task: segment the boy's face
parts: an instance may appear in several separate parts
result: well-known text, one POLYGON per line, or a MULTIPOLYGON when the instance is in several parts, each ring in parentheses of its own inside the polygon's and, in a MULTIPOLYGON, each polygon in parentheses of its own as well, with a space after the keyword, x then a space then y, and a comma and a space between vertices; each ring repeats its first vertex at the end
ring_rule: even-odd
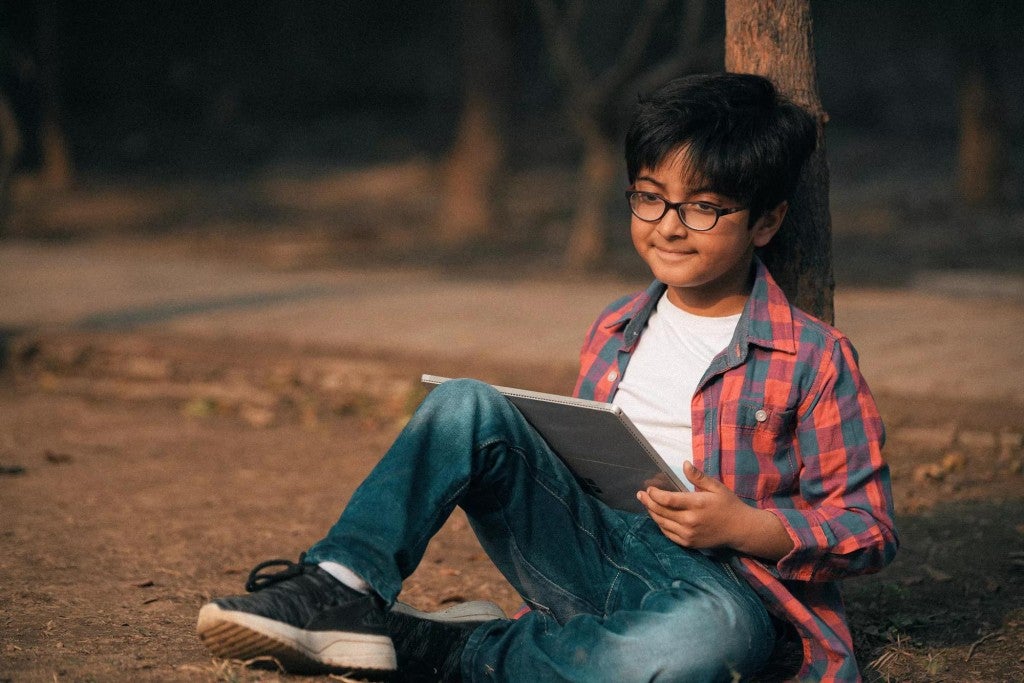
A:
MULTIPOLYGON (((703 232, 689 229, 681 221, 677 211, 669 209, 658 222, 646 222, 632 215, 631 234, 635 248, 658 280, 668 285, 668 299, 678 307, 698 315, 723 316, 742 312, 748 293, 750 268, 755 247, 766 245, 777 231, 787 208, 785 202, 763 214, 752 226, 748 226, 750 211, 744 210, 720 216, 713 229, 703 232)), ((657 195, 670 202, 699 202, 725 209, 740 207, 740 202, 700 187, 693 179, 684 152, 669 154, 656 168, 640 170, 632 189, 657 195)))

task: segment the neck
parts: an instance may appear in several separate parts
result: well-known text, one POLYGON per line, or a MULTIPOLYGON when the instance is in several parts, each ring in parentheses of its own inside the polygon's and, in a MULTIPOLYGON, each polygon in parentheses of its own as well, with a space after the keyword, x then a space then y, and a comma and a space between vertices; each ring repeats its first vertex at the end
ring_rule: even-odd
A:
POLYGON ((692 296, 692 292, 682 291, 678 288, 668 287, 668 299, 674 306, 694 315, 709 317, 722 317, 742 313, 749 295, 749 291, 708 299, 697 296, 692 296))

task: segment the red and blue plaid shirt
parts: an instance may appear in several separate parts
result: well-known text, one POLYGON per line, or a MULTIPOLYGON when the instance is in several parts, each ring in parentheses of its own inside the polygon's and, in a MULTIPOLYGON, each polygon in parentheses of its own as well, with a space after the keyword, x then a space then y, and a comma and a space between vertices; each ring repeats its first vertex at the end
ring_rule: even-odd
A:
MULTIPOLYGON (((791 306, 762 263, 756 262, 756 280, 730 345, 713 360, 691 401, 694 466, 723 482, 748 504, 772 512, 782 522, 795 547, 773 566, 750 556, 734 555, 732 562, 776 616, 793 624, 804 648, 800 680, 860 680, 837 579, 878 571, 892 559, 899 545, 894 526, 889 472, 881 454, 885 431, 874 401, 858 369, 856 352, 847 338, 837 330, 791 306)), ((581 368, 575 391, 578 397, 610 402, 665 285, 655 282, 646 290, 609 305, 590 329, 581 354, 581 368)))

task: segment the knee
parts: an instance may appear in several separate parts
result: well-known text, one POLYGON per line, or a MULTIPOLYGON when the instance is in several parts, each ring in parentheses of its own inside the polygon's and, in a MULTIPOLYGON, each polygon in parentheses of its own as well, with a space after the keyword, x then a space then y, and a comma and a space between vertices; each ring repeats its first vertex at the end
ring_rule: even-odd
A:
POLYGON ((498 393, 495 388, 479 380, 461 379, 455 379, 439 383, 427 396, 423 403, 437 403, 446 405, 450 407, 464 403, 473 403, 486 399, 489 393, 498 393))
POLYGON ((760 624, 760 620, 729 598, 707 593, 689 596, 680 605, 655 607, 655 611, 660 612, 664 627, 659 627, 647 637, 655 660, 662 676, 656 680, 728 681, 751 675, 761 666, 770 653, 773 643, 773 634, 760 624))
POLYGON ((508 402, 490 385, 480 381, 471 379, 453 379, 444 382, 433 389, 424 400, 414 417, 414 421, 432 421, 438 417, 447 423, 458 421, 460 416, 474 423, 493 406, 502 406, 508 402))
POLYGON ((474 406, 491 401, 502 396, 490 385, 475 379, 451 379, 440 384, 433 389, 425 399, 424 404, 437 405, 450 409, 456 409, 462 406, 474 406))

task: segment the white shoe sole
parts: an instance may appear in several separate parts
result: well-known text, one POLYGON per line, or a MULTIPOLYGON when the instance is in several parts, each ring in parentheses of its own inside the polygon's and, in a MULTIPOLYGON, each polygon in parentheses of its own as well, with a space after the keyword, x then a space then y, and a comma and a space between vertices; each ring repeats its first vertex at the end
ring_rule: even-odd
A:
POLYGON ((225 610, 212 602, 200 608, 197 625, 198 635, 214 656, 225 659, 248 660, 261 657, 270 657, 277 660, 286 671, 298 673, 320 673, 328 671, 356 672, 369 675, 391 673, 397 669, 396 654, 390 637, 337 631, 306 631, 281 622, 240 611, 225 610))
POLYGON ((506 613, 496 604, 485 600, 479 600, 455 604, 444 609, 433 612, 422 611, 400 601, 393 604, 392 611, 401 613, 423 619, 446 623, 475 622, 480 622, 497 619, 507 619, 506 613))

